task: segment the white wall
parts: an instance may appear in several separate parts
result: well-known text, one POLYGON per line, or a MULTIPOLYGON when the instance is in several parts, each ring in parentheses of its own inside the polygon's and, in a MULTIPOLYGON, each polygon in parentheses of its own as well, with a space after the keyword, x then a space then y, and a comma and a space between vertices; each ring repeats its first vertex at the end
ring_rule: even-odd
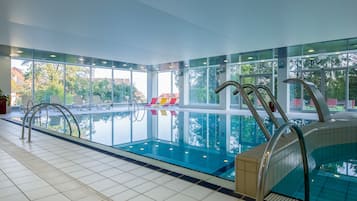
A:
MULTIPOLYGON (((9 94, 10 96, 11 90, 11 60, 9 56, 0 56, 0 88, 3 92, 5 94, 9 94)), ((9 109, 11 108, 7 107, 7 111, 9 111, 9 109)))

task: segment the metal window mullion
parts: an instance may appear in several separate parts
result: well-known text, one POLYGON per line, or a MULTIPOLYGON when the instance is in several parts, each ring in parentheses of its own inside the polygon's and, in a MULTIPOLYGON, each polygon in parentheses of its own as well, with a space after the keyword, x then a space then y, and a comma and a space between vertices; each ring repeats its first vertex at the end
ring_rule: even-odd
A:
POLYGON ((111 76, 112 74, 111 85, 112 85, 111 90, 111 104, 113 107, 114 103, 114 69, 113 66, 111 70, 112 70, 111 76))
POLYGON ((64 90, 64 101, 63 102, 65 106, 66 104, 67 101, 66 100, 66 93, 67 95, 66 88, 67 83, 66 78, 66 71, 67 65, 65 62, 63 65, 63 78, 64 82, 63 80, 64 90))
POLYGON ((35 63, 33 58, 32 61, 32 92, 31 92, 32 94, 31 99, 34 104, 35 100, 35 63))
POLYGON ((92 81, 93 83, 93 66, 89 66, 90 70, 90 74, 89 77, 90 75, 89 80, 90 78, 89 86, 90 84, 89 89, 90 87, 89 94, 89 108, 90 110, 92 106, 92 102, 93 98, 92 99, 93 94, 93 90, 92 89, 93 85, 92 81))

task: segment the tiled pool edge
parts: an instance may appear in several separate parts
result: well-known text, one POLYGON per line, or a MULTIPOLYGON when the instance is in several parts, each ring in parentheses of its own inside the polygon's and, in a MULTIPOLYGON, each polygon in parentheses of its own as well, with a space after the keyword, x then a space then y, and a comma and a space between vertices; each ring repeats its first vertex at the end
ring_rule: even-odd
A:
MULTIPOLYGON (((240 194, 231 189, 218 185, 190 176, 160 167, 125 156, 119 155, 119 153, 113 153, 108 150, 104 150, 96 146, 101 144, 99 144, 87 141, 86 143, 79 141, 84 139, 75 139, 70 136, 66 136, 52 133, 48 131, 36 128, 32 128, 34 130, 47 135, 75 144, 97 151, 104 154, 136 164, 168 175, 181 179, 185 181, 193 183, 203 187, 208 188, 212 190, 217 191, 226 195, 238 198, 247 201, 251 201, 256 200, 245 195, 240 194)), ((18 122, 5 118, 0 118, 0 119, 17 125, 22 127, 22 124, 18 122)), ((125 151, 119 150, 123 152, 125 151)), ((103 146, 105 145, 100 145, 103 146)))

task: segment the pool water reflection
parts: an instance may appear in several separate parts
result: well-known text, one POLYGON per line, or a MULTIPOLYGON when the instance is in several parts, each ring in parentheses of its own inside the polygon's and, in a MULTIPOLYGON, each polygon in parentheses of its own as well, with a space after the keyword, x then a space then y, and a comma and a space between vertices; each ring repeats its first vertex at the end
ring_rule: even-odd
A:
MULTIPOLYGON (((264 136, 258 127, 255 120, 250 116, 242 116, 223 113, 219 114, 213 113, 183 112, 160 110, 143 110, 133 112, 129 111, 123 112, 88 114, 76 115, 81 128, 81 138, 137 154, 180 166, 209 174, 230 180, 234 180, 234 159, 237 154, 250 149, 266 141, 264 136)), ((51 116, 45 120, 41 119, 41 124, 49 129, 68 133, 68 129, 63 118, 59 116, 51 116)), ((268 127, 272 130, 272 125, 268 127)))

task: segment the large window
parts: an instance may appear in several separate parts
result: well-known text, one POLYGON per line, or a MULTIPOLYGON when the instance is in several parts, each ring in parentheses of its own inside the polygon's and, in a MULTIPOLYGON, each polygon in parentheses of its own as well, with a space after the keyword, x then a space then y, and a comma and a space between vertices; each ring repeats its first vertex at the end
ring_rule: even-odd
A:
POLYGON ((131 87, 131 72, 126 70, 114 70, 113 91, 114 99, 114 103, 123 103, 127 104, 130 99, 131 87))
POLYGON ((11 62, 11 106, 24 106, 28 104, 26 103, 32 99, 32 80, 33 82, 32 76, 33 64, 32 60, 22 60, 12 59, 11 62))
POLYGON ((49 102, 53 103, 57 103, 64 104, 64 65, 59 63, 35 62, 34 81, 34 86, 35 92, 34 97, 35 103, 49 102))
MULTIPOLYGON (((330 42, 318 43, 296 46, 288 48, 289 60, 290 77, 295 78, 300 78, 315 84, 324 96, 330 111, 343 111, 347 109, 354 109, 356 97, 353 88, 355 80, 354 75, 355 61, 356 63, 355 53, 347 49, 348 40, 340 40, 330 42)), ((290 85, 290 111, 315 111, 315 107, 311 99, 302 86, 297 84, 290 85)))
POLYGON ((97 105, 95 104, 110 103, 112 102, 112 69, 103 68, 97 67, 99 68, 92 68, 92 92, 93 96, 92 99, 92 104, 97 105))
POLYGON ((158 75, 158 97, 167 97, 171 98, 175 97, 177 101, 175 102, 178 103, 179 94, 178 83, 178 71, 170 71, 168 72, 159 72, 158 75))
MULTIPOLYGON (((235 64, 231 64, 230 69, 230 75, 231 79, 237 81, 241 84, 245 84, 262 85, 266 86, 270 88, 274 95, 274 77, 276 66, 276 60, 261 60, 259 59, 255 61, 251 61, 235 64)), ((244 108, 248 107, 242 102, 241 96, 239 94, 235 96, 231 96, 231 107, 237 107, 242 106, 240 107, 244 108)), ((262 108, 261 102, 257 99, 255 94, 248 96, 257 108, 262 108)), ((262 93, 265 100, 270 100, 267 94, 262 93)), ((252 60, 255 58, 251 56, 245 56, 248 60, 252 60)), ((272 55, 273 56, 271 51, 263 51, 269 53, 271 59, 272 55)), ((256 53, 253 55, 257 55, 259 53, 256 53)))
POLYGON ((90 68, 85 66, 66 65, 66 104, 71 105, 81 106, 81 105, 90 103, 89 102, 90 90, 90 68))
POLYGON ((147 101, 147 73, 145 72, 138 72, 134 71, 132 72, 133 80, 133 99, 134 99, 139 103, 146 103, 147 101))
POLYGON ((219 74, 221 73, 221 69, 217 66, 213 66, 211 67, 202 67, 190 68, 186 73, 188 77, 189 91, 189 103, 194 105, 197 104, 219 104, 219 95, 213 91, 218 87, 220 80, 219 74))

